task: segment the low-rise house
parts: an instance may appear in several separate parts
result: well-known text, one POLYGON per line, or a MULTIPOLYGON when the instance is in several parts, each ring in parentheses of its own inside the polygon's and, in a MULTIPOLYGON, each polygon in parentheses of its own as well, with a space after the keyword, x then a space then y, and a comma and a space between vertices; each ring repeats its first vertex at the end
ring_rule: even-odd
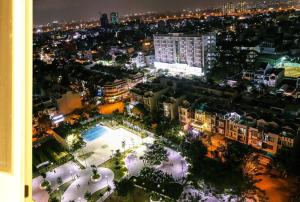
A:
POLYGON ((164 116, 172 120, 177 119, 178 119, 178 107, 180 103, 184 100, 185 96, 178 96, 174 95, 174 96, 167 97, 167 99, 162 103, 163 107, 163 112, 164 116))
POLYGON ((131 104, 132 103, 136 104, 138 103, 143 104, 146 110, 152 113, 157 112, 159 109, 158 105, 158 101, 161 96, 162 95, 168 91, 170 89, 167 87, 163 87, 159 84, 151 84, 151 85, 147 83, 143 84, 140 83, 130 91, 131 104))
POLYGON ((257 84, 263 84, 266 86, 271 87, 275 87, 279 85, 282 81, 284 77, 284 69, 282 68, 274 68, 270 65, 268 64, 265 70, 259 69, 261 70, 251 71, 253 70, 248 71, 244 71, 243 74, 242 78, 246 80, 253 81, 257 84))
POLYGON ((263 81, 265 85, 271 87, 275 87, 279 85, 282 81, 284 77, 284 69, 282 68, 268 68, 270 69, 265 70, 264 75, 264 79, 263 81))
POLYGON ((248 137, 248 144, 253 147, 257 149, 262 150, 268 153, 274 154, 277 152, 278 148, 279 135, 266 130, 265 128, 261 127, 255 128, 251 127, 249 128, 248 137))
POLYGON ((244 144, 247 144, 248 140, 247 139, 248 126, 246 125, 244 120, 242 119, 240 115, 234 112, 226 115, 225 116, 226 120, 228 121, 227 124, 228 127, 226 128, 225 137, 230 138, 228 139, 234 140, 240 142, 244 144))
POLYGON ((191 121, 190 116, 191 111, 190 108, 190 104, 187 100, 183 101, 181 105, 178 107, 179 119, 180 124, 183 128, 184 130, 188 130, 188 125, 189 125, 191 121))

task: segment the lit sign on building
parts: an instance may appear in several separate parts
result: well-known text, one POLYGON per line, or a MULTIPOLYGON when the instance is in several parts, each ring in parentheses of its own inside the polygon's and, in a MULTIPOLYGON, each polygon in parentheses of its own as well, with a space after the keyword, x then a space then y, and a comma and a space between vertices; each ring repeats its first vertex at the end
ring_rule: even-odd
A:
POLYGON ((51 117, 51 119, 54 124, 58 124, 64 121, 64 119, 65 119, 63 115, 59 114, 61 115, 58 115, 51 117))

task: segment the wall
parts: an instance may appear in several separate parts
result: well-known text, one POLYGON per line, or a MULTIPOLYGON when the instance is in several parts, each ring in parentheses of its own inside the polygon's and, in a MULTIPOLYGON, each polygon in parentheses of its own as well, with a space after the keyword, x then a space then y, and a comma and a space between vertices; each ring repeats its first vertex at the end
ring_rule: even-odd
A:
MULTIPOLYGON (((0 0, 0 8, 4 8, 8 4, 12 4, 14 9, 13 16, 13 32, 6 28, 0 27, 2 33, 7 35, 12 33, 13 41, 13 49, 9 50, 6 45, 6 51, 13 51, 13 58, 12 62, 13 66, 13 86, 12 90, 13 96, 12 107, 13 105, 12 149, 13 153, 12 160, 12 170, 10 174, 0 172, 0 201, 7 202, 15 202, 24 201, 24 187, 26 182, 30 187, 31 181, 31 138, 29 138, 31 134, 31 129, 30 124, 26 124, 30 127, 26 127, 25 123, 32 123, 31 122, 31 67, 31 60, 32 56, 31 47, 32 46, 31 35, 32 28, 31 23, 31 16, 32 4, 31 0, 0 0), (28 22, 27 26, 30 27, 26 36, 28 48, 26 52, 27 60, 25 60, 25 20, 28 22), (25 4, 28 6, 26 12, 27 15, 25 19, 25 4), (26 71, 24 65, 24 64, 26 64, 26 71), (24 114, 27 110, 28 114, 24 114)), ((7 10, 1 11, 1 15, 7 19, 7 10)), ((31 201, 29 196, 26 201, 31 201)), ((4 67, 9 68, 9 65, 4 67)))

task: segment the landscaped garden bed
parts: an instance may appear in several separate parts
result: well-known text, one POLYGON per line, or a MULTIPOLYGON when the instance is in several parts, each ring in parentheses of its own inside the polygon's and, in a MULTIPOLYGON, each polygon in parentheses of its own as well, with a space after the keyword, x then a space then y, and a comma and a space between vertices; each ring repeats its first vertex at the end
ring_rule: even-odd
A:
POLYGON ((49 181, 45 180, 40 184, 40 188, 43 190, 46 190, 50 185, 51 187, 51 183, 49 181))
POLYGON ((91 181, 93 182, 97 182, 101 180, 101 175, 99 174, 95 174, 91 176, 91 181))
POLYGON ((92 194, 91 195, 87 201, 90 202, 96 202, 104 196, 104 195, 107 191, 107 187, 104 188, 97 191, 92 194))
POLYGON ((100 165, 98 166, 101 167, 105 167, 111 169, 114 173, 114 179, 118 181, 123 177, 124 177, 127 171, 127 169, 125 165, 124 158, 133 150, 130 150, 123 153, 119 153, 121 152, 117 151, 114 157, 100 165))
POLYGON ((49 202, 56 201, 61 201, 61 197, 63 194, 74 181, 75 180, 70 180, 72 181, 69 181, 65 183, 60 186, 59 185, 59 189, 57 189, 51 193, 49 198, 49 202))

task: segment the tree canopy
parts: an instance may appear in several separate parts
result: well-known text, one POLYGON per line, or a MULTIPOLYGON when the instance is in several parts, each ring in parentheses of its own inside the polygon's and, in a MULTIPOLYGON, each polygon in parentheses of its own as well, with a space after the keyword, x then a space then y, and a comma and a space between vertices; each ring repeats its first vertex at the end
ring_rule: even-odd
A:
POLYGON ((120 196, 126 196, 126 195, 134 190, 134 183, 129 179, 124 178, 123 180, 122 178, 122 180, 118 182, 116 181, 114 182, 116 187, 117 194, 120 196))
POLYGON ((167 161, 168 159, 168 154, 166 149, 160 144, 155 143, 153 144, 148 146, 146 151, 144 155, 144 159, 145 163, 151 166, 158 165, 160 165, 163 161, 167 161))

